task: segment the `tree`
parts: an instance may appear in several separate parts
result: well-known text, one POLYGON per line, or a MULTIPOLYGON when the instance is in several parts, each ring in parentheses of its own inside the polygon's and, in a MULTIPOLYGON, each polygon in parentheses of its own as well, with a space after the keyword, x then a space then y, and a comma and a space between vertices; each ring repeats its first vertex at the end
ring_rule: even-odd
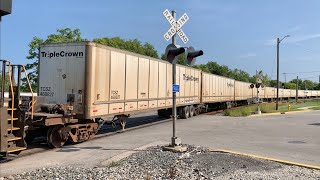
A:
POLYGON ((242 70, 236 69, 232 70, 230 70, 230 75, 229 77, 239 81, 248 82, 250 82, 250 75, 246 72, 242 70))
POLYGON ((192 66, 194 68, 199 69, 204 72, 210 73, 209 69, 208 68, 205 64, 201 64, 192 66))
MULTIPOLYGON (((271 82, 271 81, 268 76, 268 75, 263 73, 263 71, 260 71, 257 73, 262 75, 262 84, 265 86, 275 85, 276 87, 276 80, 275 82, 271 82)), ((257 79, 256 80, 256 75, 254 75, 250 78, 250 82, 252 83, 256 83, 257 79)))
MULTIPOLYGON (((302 89, 303 83, 304 82, 300 79, 298 79, 298 85, 298 89, 302 89)), ((296 84, 297 80, 297 79, 294 79, 288 82, 291 83, 296 84)))
MULTIPOLYGON (((7 73, 5 76, 5 81, 4 88, 5 92, 8 92, 9 91, 10 83, 9 76, 7 73)), ((0 82, 2 79, 2 74, 0 74, 0 82)), ((2 87, 1 88, 2 84, 0 83, 0 90, 2 87)))
POLYGON ((187 65, 185 59, 186 58, 185 55, 186 57, 185 53, 181 53, 183 54, 178 55, 177 60, 177 64, 184 65, 186 66, 187 65))
POLYGON ((314 82, 313 82, 310 80, 307 80, 303 81, 302 85, 303 83, 302 88, 305 90, 313 90, 315 86, 314 82))
POLYGON ((285 88, 288 89, 296 89, 296 85, 297 84, 293 83, 287 82, 289 83, 285 83, 285 88))
MULTIPOLYGON (((33 61, 25 66, 29 73, 28 77, 29 77, 30 81, 33 91, 37 91, 38 73, 39 52, 40 44, 53 43, 76 42, 87 41, 81 37, 81 33, 79 29, 75 29, 73 30, 69 28, 64 28, 66 29, 58 29, 56 34, 52 34, 48 35, 46 39, 42 39, 35 36, 29 44, 29 54, 27 57, 28 60, 33 61)), ((22 78, 22 91, 27 91, 29 90, 26 78, 22 78)))
POLYGON ((230 71, 228 67, 223 65, 221 67, 217 62, 209 61, 207 64, 209 70, 212 74, 221 75, 219 76, 229 77, 230 73, 230 71))
MULTIPOLYGON (((270 80, 270 87, 277 87, 277 80, 270 80)), ((280 80, 279 83, 280 84, 281 84, 280 80)))
POLYGON ((146 42, 147 43, 141 44, 141 43, 138 39, 128 40, 121 39, 120 37, 116 37, 110 38, 105 37, 103 38, 97 38, 93 39, 93 42, 111 47, 125 50, 143 55, 150 56, 150 57, 159 58, 158 54, 154 47, 150 44, 146 42))

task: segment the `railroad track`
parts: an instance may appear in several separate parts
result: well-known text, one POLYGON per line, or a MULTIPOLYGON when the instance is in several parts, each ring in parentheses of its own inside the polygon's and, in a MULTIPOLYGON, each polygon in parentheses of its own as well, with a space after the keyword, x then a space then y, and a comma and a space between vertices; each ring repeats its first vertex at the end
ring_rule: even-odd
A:
MULTIPOLYGON (((137 116, 129 118, 129 119, 126 125, 126 128, 123 132, 120 125, 119 125, 115 128, 113 128, 110 124, 106 124, 102 126, 102 127, 97 134, 96 134, 94 139, 103 138, 103 137, 112 136, 120 133, 124 133, 130 131, 147 127, 167 122, 172 121, 171 117, 159 117, 158 115, 154 114, 149 114, 151 115, 143 116, 137 116)), ((38 138, 33 141, 29 146, 28 144, 28 149, 24 151, 19 155, 18 156, 12 155, 7 156, 6 158, 1 158, 0 156, 0 163, 4 163, 23 157, 41 152, 43 152, 49 150, 54 150, 47 146, 45 138, 38 138)), ((204 115, 214 115, 219 114, 223 112, 223 110, 217 110, 209 112, 200 114, 199 116, 204 115)), ((178 121, 184 120, 182 119, 178 119, 178 121)), ((197 117, 193 117, 191 118, 195 118, 197 117)), ((70 145, 65 145, 68 146, 70 145)))

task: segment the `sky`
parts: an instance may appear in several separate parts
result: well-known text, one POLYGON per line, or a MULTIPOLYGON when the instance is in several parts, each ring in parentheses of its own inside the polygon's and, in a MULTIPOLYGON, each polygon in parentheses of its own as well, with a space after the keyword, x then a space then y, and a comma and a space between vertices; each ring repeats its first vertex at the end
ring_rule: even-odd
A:
POLYGON ((177 0, 173 1, 167 0, 120 0, 114 1, 96 0, 92 1, 78 0, 57 0, 53 1, 37 0, 24 1, 20 0, 14 0, 12 14, 2 18, 1 27, 1 59, 11 59, 14 63, 27 64, 28 46, 33 37, 46 38, 47 35, 54 33, 59 29, 68 27, 80 29, 83 37, 88 39, 117 36, 126 39, 138 39, 142 42, 147 42, 154 45, 159 54, 164 53, 165 47, 171 42, 164 39, 163 34, 171 27, 162 14, 165 9, 176 10, 178 19, 186 12, 190 20, 181 28, 190 40, 186 45, 177 37, 177 44, 185 46, 191 46, 204 51, 204 55, 198 58, 196 64, 201 64, 211 61, 215 61, 222 65, 247 71, 252 75, 258 70, 263 70, 271 79, 276 79, 276 38, 291 35, 280 43, 280 80, 285 81, 285 72, 287 82, 297 76, 319 82, 320 71, 320 25, 319 21, 320 15, 320 0, 314 0, 303 1, 299 0, 271 0, 267 1, 247 0, 177 0))

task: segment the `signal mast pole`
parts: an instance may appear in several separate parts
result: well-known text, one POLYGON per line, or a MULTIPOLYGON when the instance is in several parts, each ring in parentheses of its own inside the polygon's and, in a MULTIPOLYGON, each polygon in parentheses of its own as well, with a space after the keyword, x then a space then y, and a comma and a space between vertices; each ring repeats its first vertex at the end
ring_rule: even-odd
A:
POLYGON ((296 84, 296 103, 298 103, 298 77, 297 75, 296 84))
MULTIPOLYGON (((172 111, 173 127, 173 135, 171 140, 171 144, 173 147, 177 144, 181 144, 180 143, 176 143, 176 138, 177 140, 176 133, 176 121, 177 117, 176 100, 176 92, 173 92, 172 97, 173 106, 172 111)), ((176 84, 176 63, 173 63, 172 66, 172 84, 176 84)), ((175 45, 176 45, 176 33, 172 38, 172 44, 175 45)), ((173 18, 176 19, 176 11, 174 10, 173 9, 172 14, 173 18)))

